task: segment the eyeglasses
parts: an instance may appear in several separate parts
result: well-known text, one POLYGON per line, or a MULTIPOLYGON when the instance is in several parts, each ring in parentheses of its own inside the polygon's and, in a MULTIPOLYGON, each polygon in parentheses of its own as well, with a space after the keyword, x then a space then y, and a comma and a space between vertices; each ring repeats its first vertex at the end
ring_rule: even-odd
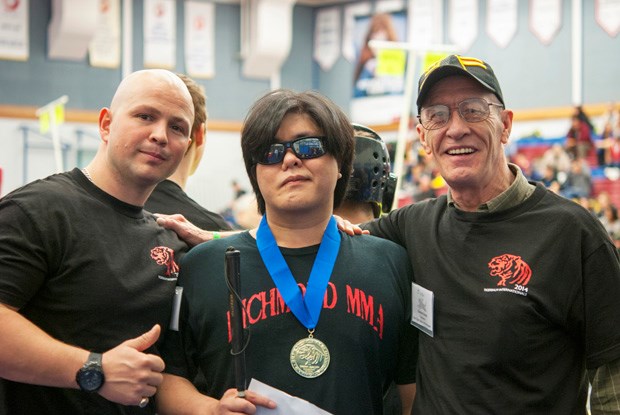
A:
POLYGON ((266 165, 276 164, 282 162, 287 149, 291 149, 296 156, 300 159, 308 159, 317 158, 327 153, 322 143, 325 137, 302 137, 286 142, 274 143, 270 145, 269 149, 255 162, 266 165))
MULTIPOLYGON (((503 108, 503 105, 489 102, 480 98, 470 98, 458 103, 456 107, 461 118, 467 122, 472 123, 480 122, 488 119, 490 112, 490 106, 494 105, 503 108)), ((451 108, 446 105, 433 105, 428 107, 422 108, 421 112, 418 118, 423 127, 428 130, 438 129, 444 127, 449 121, 451 117, 451 108)))

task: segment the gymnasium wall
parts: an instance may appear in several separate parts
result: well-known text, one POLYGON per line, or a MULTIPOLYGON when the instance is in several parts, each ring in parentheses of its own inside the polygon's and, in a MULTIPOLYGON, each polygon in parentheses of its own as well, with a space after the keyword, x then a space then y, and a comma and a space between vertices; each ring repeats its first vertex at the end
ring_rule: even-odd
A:
MULTIPOLYGON (((97 146, 96 111, 108 104, 121 77, 121 68, 107 69, 89 67, 87 59, 77 62, 47 59, 46 46, 47 28, 51 15, 51 0, 30 0, 30 58, 24 62, 0 60, 0 166, 3 170, 2 194, 55 170, 49 138, 37 136, 37 123, 34 119, 34 109, 62 95, 68 95, 67 123, 61 127, 61 136, 65 145, 65 169, 84 164, 97 146)), ((546 124, 558 131, 562 130, 572 107, 571 31, 573 24, 572 0, 563 0, 562 26, 549 46, 542 45, 528 27, 529 1, 518 1, 518 31, 506 48, 499 48, 487 35, 484 26, 486 19, 486 0, 479 0, 479 29, 477 39, 465 54, 479 57, 491 62, 501 82, 507 105, 515 110, 516 130, 526 132, 537 127, 544 133, 546 124)), ((247 109, 255 99, 270 88, 270 81, 246 79, 241 75, 240 44, 240 5, 228 2, 215 4, 215 78, 197 80, 206 88, 210 120, 206 154, 200 170, 190 182, 190 190, 201 203, 214 210, 224 207, 232 196, 229 184, 233 178, 247 184, 238 146, 239 128, 247 109)), ((312 59, 315 15, 319 9, 297 4, 293 10, 293 35, 291 51, 281 70, 281 86, 298 90, 317 89, 331 98, 348 113, 350 103, 353 64, 341 57, 329 71, 323 71, 312 59)), ((620 36, 611 37, 596 23, 594 11, 595 0, 581 0, 583 34, 583 103, 601 116, 607 103, 620 100, 620 87, 617 76, 620 71, 620 36)), ((132 0, 133 70, 141 69, 143 57, 142 36, 143 0, 132 0)), ((183 1, 177 1, 177 72, 185 72, 182 54, 183 1)), ((445 23, 448 19, 450 0, 442 0, 445 23)), ((398 126, 376 126, 390 136, 398 126)), ((343 11, 347 3, 334 6, 343 11)))

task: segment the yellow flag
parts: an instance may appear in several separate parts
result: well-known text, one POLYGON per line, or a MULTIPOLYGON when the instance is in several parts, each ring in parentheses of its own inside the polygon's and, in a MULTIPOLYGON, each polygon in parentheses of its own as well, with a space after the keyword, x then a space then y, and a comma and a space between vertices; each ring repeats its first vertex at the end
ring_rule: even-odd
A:
POLYGON ((50 128, 50 115, 49 111, 42 111, 39 117, 39 122, 40 132, 41 134, 45 134, 50 128))
POLYGON ((424 58, 422 70, 422 73, 426 72, 430 67, 432 65, 448 56, 448 54, 447 53, 439 52, 434 52, 430 51, 432 52, 427 52, 424 58))
POLYGON ((55 105, 54 109, 55 113, 55 124, 58 125, 64 123, 65 119, 64 104, 60 103, 60 104, 55 105))
POLYGON ((377 67, 375 72, 377 76, 403 76, 405 72, 406 57, 406 53, 404 50, 390 49, 382 49, 378 51, 377 58, 377 67))

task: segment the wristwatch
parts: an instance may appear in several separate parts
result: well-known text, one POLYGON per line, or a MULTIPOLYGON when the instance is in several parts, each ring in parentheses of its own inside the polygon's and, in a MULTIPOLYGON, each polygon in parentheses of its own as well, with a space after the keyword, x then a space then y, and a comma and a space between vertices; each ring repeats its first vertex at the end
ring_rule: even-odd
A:
POLYGON ((82 391, 89 392, 96 392, 103 386, 105 379, 102 367, 102 354, 93 352, 92 351, 89 355, 87 360, 83 367, 79 369, 76 375, 76 381, 82 391))

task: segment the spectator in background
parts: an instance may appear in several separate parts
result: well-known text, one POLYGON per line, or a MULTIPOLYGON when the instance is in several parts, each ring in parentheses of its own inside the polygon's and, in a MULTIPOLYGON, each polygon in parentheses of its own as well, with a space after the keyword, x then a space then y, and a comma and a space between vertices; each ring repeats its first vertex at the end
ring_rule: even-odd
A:
POLYGON ((573 159, 577 159, 586 158, 593 145, 593 141, 592 137, 594 130, 593 126, 587 115, 586 115, 581 106, 577 106, 571 120, 571 126, 566 136, 566 149, 573 159))
POLYGON ((557 177, 556 172, 553 166, 549 165, 545 165, 542 176, 541 175, 540 181, 548 188, 550 188, 554 182, 557 183, 557 177))
POLYGON ((597 162, 599 166, 603 166, 608 165, 608 155, 612 146, 613 146, 615 140, 613 134, 613 130, 611 122, 608 120, 605 124, 602 131, 600 140, 596 142, 597 162))
POLYGON ((244 189, 237 180, 232 180, 231 185, 233 192, 233 197, 226 212, 229 214, 229 219, 235 229, 240 230, 252 229, 258 226, 262 217, 258 210, 258 208, 255 194, 244 189))
POLYGON ((234 197, 233 195, 234 199, 235 200, 247 193, 247 191, 241 187, 241 186, 236 179, 231 182, 231 186, 233 191, 234 197))
POLYGON ((601 218, 604 214, 605 213, 603 213, 606 208, 612 204, 610 196, 608 192, 604 191, 602 191, 597 195, 596 200, 596 209, 597 217, 601 218))
POLYGON ((584 196, 580 196, 577 201, 580 205, 594 216, 597 217, 597 212, 593 209, 592 204, 592 200, 588 197, 584 196))
POLYGON ((548 149, 544 153, 540 161, 541 165, 553 167, 557 179, 561 182, 565 180, 566 176, 570 169, 571 158, 562 145, 558 143, 555 143, 548 149))
POLYGON ((520 167, 524 175, 528 180, 535 181, 540 181, 541 177, 540 173, 535 169, 535 162, 529 159, 525 154, 517 152, 513 157, 513 163, 520 167))
POLYGON ((612 167, 620 167, 620 135, 610 138, 609 145, 605 150, 605 157, 606 165, 612 167))
POLYGON ((153 213, 172 214, 180 213, 191 222, 202 229, 214 231, 225 230, 231 230, 230 226, 222 216, 206 209, 190 197, 185 191, 188 178, 195 172, 203 156, 206 142, 206 123, 207 119, 206 98, 203 88, 191 78, 183 74, 176 74, 186 85, 191 95, 195 110, 195 115, 190 135, 191 143, 176 171, 167 179, 158 184, 145 204, 145 209, 153 213))
POLYGON ((423 174, 418 178, 416 190, 414 191, 413 198, 413 202, 418 202, 427 199, 436 197, 436 193, 432 186, 432 180, 431 176, 427 174, 423 174))
POLYGON ((616 248, 620 248, 620 220, 618 216, 618 211, 616 207, 612 204, 605 206, 601 213, 602 213, 600 220, 614 242, 616 248))
POLYGON ((259 224, 262 217, 258 210, 257 202, 255 194, 245 192, 233 201, 231 207, 232 218, 236 229, 243 230, 256 228, 259 224))
POLYGON ((571 198, 589 197, 592 192, 592 181, 590 173, 584 168, 585 160, 581 159, 574 159, 571 163, 571 169, 563 186, 562 192, 565 197, 573 199, 571 198))

